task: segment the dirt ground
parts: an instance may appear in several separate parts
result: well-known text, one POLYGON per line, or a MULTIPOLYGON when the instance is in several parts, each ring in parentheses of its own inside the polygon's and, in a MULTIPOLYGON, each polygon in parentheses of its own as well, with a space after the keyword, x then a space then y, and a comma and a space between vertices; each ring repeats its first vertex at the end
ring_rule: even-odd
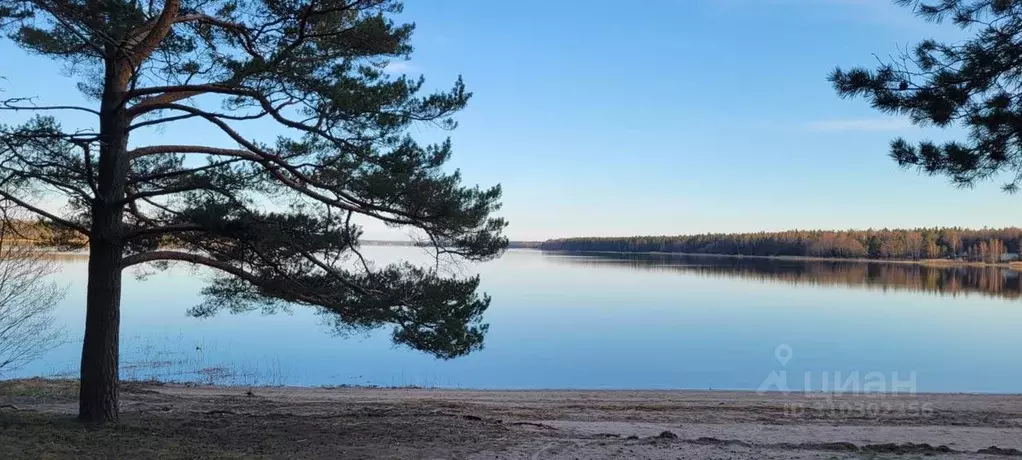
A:
POLYGON ((121 424, 90 427, 74 422, 76 383, 68 381, 25 380, 0 382, 0 459, 126 458, 131 460, 185 458, 328 459, 471 459, 506 460, 639 458, 646 459, 843 459, 926 458, 945 459, 1022 457, 1022 396, 929 394, 894 396, 773 394, 691 391, 466 391, 418 389, 201 387, 129 383, 123 384, 121 424))

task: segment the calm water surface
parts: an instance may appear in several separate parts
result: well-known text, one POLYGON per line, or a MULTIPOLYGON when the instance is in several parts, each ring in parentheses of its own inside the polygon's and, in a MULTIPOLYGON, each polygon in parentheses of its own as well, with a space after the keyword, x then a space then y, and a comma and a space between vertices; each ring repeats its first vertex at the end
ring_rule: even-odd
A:
MULTIPOLYGON (((298 308, 291 314, 221 315, 211 319, 190 319, 184 311, 199 302, 204 273, 179 267, 153 275, 144 281, 125 278, 122 320, 122 374, 125 378, 200 381, 222 384, 357 385, 406 385, 479 388, 620 388, 757 389, 771 373, 786 371, 791 389, 818 388, 825 375, 877 372, 906 381, 912 373, 917 391, 952 392, 1022 392, 1022 285, 1017 272, 992 268, 932 268, 893 264, 829 263, 648 255, 608 255, 548 253, 513 249, 496 262, 458 267, 463 274, 480 273, 493 302, 485 317, 491 326, 483 352, 445 362, 390 344, 388 331, 345 337, 334 335, 311 310, 298 308), (792 352, 778 360, 778 347, 792 352)), ((69 293, 58 313, 58 320, 79 342, 84 318, 85 260, 64 262, 57 279, 69 285, 69 293)), ((20 376, 75 374, 81 342, 68 344, 19 372, 20 376)), ((376 261, 427 260, 421 249, 404 247, 370 247, 366 249, 376 261)))

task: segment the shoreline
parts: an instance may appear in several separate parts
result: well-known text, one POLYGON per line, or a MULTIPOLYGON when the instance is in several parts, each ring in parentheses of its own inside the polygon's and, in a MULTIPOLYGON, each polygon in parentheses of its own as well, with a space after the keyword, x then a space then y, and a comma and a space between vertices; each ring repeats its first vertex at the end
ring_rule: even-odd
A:
MULTIPOLYGON (((1010 392, 992 392, 961 390, 957 391, 873 392, 862 391, 792 390, 787 391, 725 388, 638 388, 616 387, 598 388, 584 387, 518 388, 471 387, 452 387, 403 385, 340 384, 334 385, 264 384, 260 383, 246 385, 209 383, 187 380, 122 379, 121 384, 130 386, 198 388, 232 390, 260 389, 296 393, 327 391, 408 391, 444 393, 541 394, 680 394, 714 394, 744 397, 751 396, 796 398, 801 397, 814 398, 840 398, 851 397, 874 398, 937 397, 961 396, 968 397, 1022 397, 1022 390, 1010 392)), ((31 385, 77 385, 78 379, 67 376, 37 376, 0 378, 0 391, 6 385, 26 384, 31 385)))
MULTIPOLYGON (((1003 268, 1022 272, 1022 260, 1007 262, 992 263, 951 259, 923 259, 915 260, 893 259, 849 258, 802 256, 776 256, 729 254, 645 251, 641 252, 625 251, 608 251, 545 249, 534 247, 509 247, 508 250, 525 251, 537 251, 545 253, 581 254, 649 255, 741 259, 817 262, 836 262, 917 265, 931 267, 950 267, 1003 268)), ((55 258, 88 258, 88 251, 64 251, 45 249, 40 251, 55 258)), ((381 242, 373 242, 368 245, 378 246, 401 247, 413 247, 405 244, 389 244, 381 242)))
POLYGON ((464 390, 203 386, 126 382, 122 384, 120 424, 86 428, 72 419, 77 409, 77 381, 34 380, 0 381, 0 458, 292 458, 296 452, 309 459, 362 458, 456 458, 470 460, 551 460, 635 458, 658 460, 732 459, 845 460, 931 457, 940 460, 967 458, 993 459, 1022 456, 1022 396, 985 394, 845 395, 828 396, 719 390, 562 390, 464 390))
POLYGON ((966 261, 951 259, 922 259, 916 260, 894 259, 848 258, 804 256, 773 256, 755 255, 667 252, 647 251, 643 252, 621 251, 601 251, 579 250, 547 249, 535 248, 544 253, 589 254, 654 255, 695 257, 774 260, 815 262, 838 262, 861 263, 900 264, 918 265, 936 267, 955 267, 959 266, 976 267, 1008 268, 1013 270, 1022 271, 1022 261, 992 263, 972 261, 966 261))

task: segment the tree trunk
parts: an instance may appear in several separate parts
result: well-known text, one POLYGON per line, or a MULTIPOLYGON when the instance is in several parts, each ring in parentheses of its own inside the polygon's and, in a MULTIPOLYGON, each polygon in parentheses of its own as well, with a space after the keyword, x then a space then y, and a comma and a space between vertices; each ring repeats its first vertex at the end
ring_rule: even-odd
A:
MULTIPOLYGON (((87 308, 81 366, 79 419, 88 422, 99 422, 116 421, 118 417, 119 324, 121 279, 120 261, 121 255, 120 246, 94 237, 90 242, 90 250, 88 271, 87 308)), ((97 218, 94 230, 100 225, 97 218)))
POLYGON ((119 348, 119 332, 121 281, 121 262, 123 250, 123 203, 128 168, 127 149, 128 123, 125 108, 123 79, 116 63, 108 63, 100 114, 100 145, 96 179, 97 191, 92 204, 92 223, 90 236, 86 316, 81 368, 79 419, 88 422, 116 421, 118 416, 119 348))

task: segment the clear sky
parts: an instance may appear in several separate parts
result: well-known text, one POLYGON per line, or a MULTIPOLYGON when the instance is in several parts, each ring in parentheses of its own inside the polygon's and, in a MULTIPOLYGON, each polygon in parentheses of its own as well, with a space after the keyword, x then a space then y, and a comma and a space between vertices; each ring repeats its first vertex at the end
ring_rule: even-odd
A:
MULTIPOLYGON (((961 36, 951 26, 927 24, 886 0, 646 0, 629 2, 596 0, 521 0, 513 2, 465 0, 409 0, 400 19, 417 23, 413 60, 392 65, 392 70, 425 75, 430 84, 447 87, 460 73, 475 95, 452 135, 456 153, 452 162, 470 183, 504 185, 503 215, 511 221, 507 236, 521 240, 568 236, 696 233, 821 228, 1017 225, 1019 196, 1003 195, 994 181, 966 191, 954 188, 946 180, 899 169, 886 155, 891 137, 944 139, 956 134, 919 130, 901 119, 883 117, 861 100, 839 100, 825 78, 835 66, 872 65, 875 53, 884 57, 924 38, 961 36)), ((0 45, 0 74, 8 78, 2 85, 10 96, 34 95, 51 104, 76 93, 73 81, 54 72, 60 67, 4 44, 0 45)), ((430 139, 443 134, 419 126, 413 133, 430 139)), ((391 235, 377 226, 367 226, 367 238, 391 235)), ((214 132, 197 128, 188 134, 199 139, 214 132)), ((151 136, 179 135, 168 130, 151 136)))

